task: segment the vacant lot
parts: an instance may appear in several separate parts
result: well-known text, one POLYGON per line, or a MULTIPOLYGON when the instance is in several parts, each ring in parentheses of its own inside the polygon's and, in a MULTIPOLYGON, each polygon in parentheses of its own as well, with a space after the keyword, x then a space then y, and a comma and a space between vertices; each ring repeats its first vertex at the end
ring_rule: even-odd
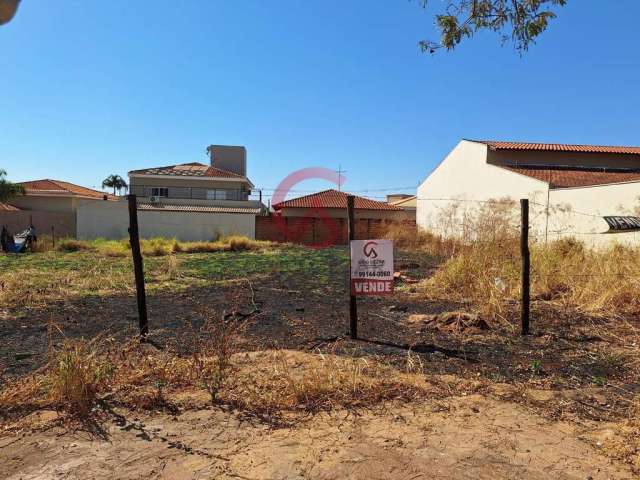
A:
POLYGON ((632 315, 602 316, 578 311, 540 294, 532 306, 532 336, 519 337, 517 302, 502 301, 498 315, 485 315, 457 292, 432 294, 432 276, 442 274, 443 258, 424 251, 397 251, 396 268, 401 274, 395 295, 359 300, 361 341, 348 340, 347 249, 315 249, 293 246, 260 245, 247 250, 192 253, 151 252, 145 259, 151 342, 141 345, 134 341, 137 318, 130 257, 108 250, 83 250, 0 257, 0 367, 2 371, 0 457, 7 478, 414 478, 632 478, 638 471, 638 321, 632 315), (77 398, 70 377, 83 377, 90 391, 77 398))

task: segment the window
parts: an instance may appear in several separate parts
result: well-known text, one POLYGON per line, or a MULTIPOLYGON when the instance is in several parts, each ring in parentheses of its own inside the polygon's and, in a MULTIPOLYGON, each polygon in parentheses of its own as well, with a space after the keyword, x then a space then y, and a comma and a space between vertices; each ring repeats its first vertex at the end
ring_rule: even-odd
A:
POLYGON ((168 197, 168 188, 166 187, 152 187, 151 192, 151 196, 164 197, 168 197))
POLYGON ((226 200, 227 198, 227 190, 217 189, 206 190, 206 196, 207 200, 226 200))

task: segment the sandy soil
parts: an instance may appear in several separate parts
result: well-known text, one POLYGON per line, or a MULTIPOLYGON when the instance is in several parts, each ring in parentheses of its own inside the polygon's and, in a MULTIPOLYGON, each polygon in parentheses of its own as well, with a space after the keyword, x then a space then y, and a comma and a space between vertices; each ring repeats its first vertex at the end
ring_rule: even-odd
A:
POLYGON ((276 429, 242 420, 232 413, 211 409, 190 410, 176 417, 165 415, 116 417, 104 425, 104 439, 83 431, 57 425, 55 412, 39 412, 28 420, 37 429, 0 436, 0 462, 6 480, 55 479, 201 479, 206 478, 239 479, 494 479, 498 478, 557 479, 621 479, 634 477, 626 466, 606 458, 598 452, 598 445, 610 431, 606 425, 553 422, 534 414, 517 404, 472 395, 410 406, 387 406, 383 409, 358 415, 345 412, 318 415, 300 423, 298 427, 276 429))

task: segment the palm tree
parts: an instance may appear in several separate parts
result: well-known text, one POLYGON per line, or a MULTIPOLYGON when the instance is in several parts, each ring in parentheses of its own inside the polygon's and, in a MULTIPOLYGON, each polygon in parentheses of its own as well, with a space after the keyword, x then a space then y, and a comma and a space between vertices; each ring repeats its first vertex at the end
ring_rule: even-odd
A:
POLYGON ((11 182, 6 179, 6 172, 4 169, 0 169, 0 202, 6 201, 15 196, 25 194, 24 186, 17 184, 11 182))
POLYGON ((102 188, 113 188, 113 194, 116 195, 116 189, 120 193, 122 189, 127 190, 128 186, 124 179, 120 176, 115 174, 112 174, 102 181, 102 188))

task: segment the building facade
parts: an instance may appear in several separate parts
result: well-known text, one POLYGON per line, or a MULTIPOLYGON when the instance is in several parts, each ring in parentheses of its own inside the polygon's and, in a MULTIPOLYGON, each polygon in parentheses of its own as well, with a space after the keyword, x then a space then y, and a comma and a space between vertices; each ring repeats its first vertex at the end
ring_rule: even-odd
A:
POLYGON ((462 140, 418 187, 416 219, 418 226, 448 236, 454 236, 465 230, 461 223, 492 201, 517 201, 523 198, 530 199, 531 227, 534 236, 547 240, 565 237, 575 237, 593 245, 607 245, 613 242, 638 243, 640 236, 636 231, 620 232, 612 229, 605 217, 635 216, 640 206, 640 147, 621 147, 462 140))

